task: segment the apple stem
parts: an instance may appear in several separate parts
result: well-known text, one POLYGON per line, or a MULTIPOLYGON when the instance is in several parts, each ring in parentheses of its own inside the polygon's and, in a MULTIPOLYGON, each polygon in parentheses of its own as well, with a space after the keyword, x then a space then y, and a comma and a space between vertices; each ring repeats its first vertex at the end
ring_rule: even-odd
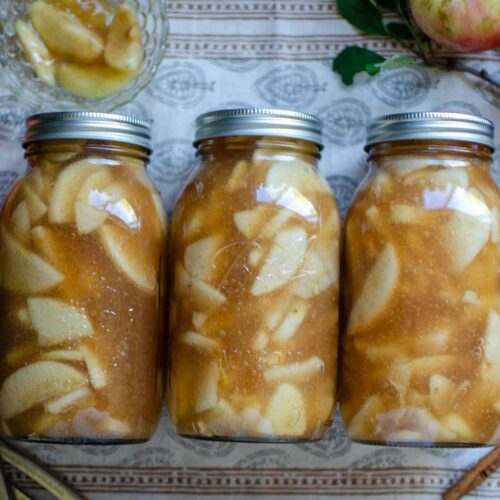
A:
POLYGON ((470 74, 484 81, 490 85, 489 90, 496 97, 500 99, 500 81, 492 76, 489 72, 484 69, 478 70, 455 59, 446 59, 437 57, 433 49, 432 41, 428 39, 423 40, 415 28, 409 13, 402 2, 397 2, 397 8, 398 12, 414 39, 414 43, 405 44, 402 40, 397 40, 400 44, 419 58, 424 65, 434 67, 445 70, 459 71, 470 74))

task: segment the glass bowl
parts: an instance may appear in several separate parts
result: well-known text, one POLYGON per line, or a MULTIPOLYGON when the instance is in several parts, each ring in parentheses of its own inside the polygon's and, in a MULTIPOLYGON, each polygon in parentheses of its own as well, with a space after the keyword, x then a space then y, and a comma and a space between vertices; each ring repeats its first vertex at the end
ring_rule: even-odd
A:
MULTIPOLYGON (((45 84, 37 78, 34 69, 26 59, 22 49, 17 41, 14 24, 17 19, 28 19, 27 8, 30 0, 0 0, 0 83, 19 100, 40 111, 52 110, 82 109, 107 112, 111 111, 129 102, 150 83, 164 56, 168 31, 166 0, 129 0, 128 2, 137 12, 142 31, 144 51, 144 69, 136 78, 115 94, 97 99, 91 99, 73 95, 57 86, 53 87, 45 84)), ((112 4, 122 3, 117 0, 106 0, 112 4)))

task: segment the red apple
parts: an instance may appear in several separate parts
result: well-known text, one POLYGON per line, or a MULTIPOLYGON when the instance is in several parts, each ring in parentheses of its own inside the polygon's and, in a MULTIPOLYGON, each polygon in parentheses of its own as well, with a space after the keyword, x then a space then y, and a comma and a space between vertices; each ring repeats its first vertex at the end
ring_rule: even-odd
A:
POLYGON ((411 9, 416 22, 428 36, 444 47, 459 51, 480 51, 500 47, 500 0, 410 0, 411 9))

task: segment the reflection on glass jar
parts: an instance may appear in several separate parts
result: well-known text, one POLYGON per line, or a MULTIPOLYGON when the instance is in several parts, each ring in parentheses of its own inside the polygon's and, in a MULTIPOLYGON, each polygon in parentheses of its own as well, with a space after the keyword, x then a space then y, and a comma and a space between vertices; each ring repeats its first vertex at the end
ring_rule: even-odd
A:
POLYGON ((339 217, 335 201, 327 183, 316 171, 320 150, 321 130, 316 118, 298 113, 260 110, 235 110, 210 113, 198 119, 197 146, 202 168, 189 183, 174 210, 172 236, 173 291, 171 295, 170 332, 169 412, 177 432, 187 437, 265 441, 302 441, 322 438, 332 420, 335 406, 337 345, 339 217), (266 128, 259 128, 259 120, 267 120, 266 128))
POLYGON ((496 443, 500 437, 500 311, 498 219, 499 191, 490 174, 493 126, 486 120, 466 115, 418 114, 382 118, 370 128, 368 145, 371 174, 359 190, 347 217, 345 233, 344 292, 346 319, 343 338, 340 397, 342 413, 350 438, 362 442, 402 444, 475 445, 496 443))
POLYGON ((147 439, 155 429, 160 414, 162 361, 161 356, 163 275, 166 220, 161 200, 145 173, 148 154, 148 124, 121 117, 81 113, 35 115, 29 119, 25 146, 29 168, 26 176, 17 183, 8 196, 1 215, 0 263, 0 313, 3 331, 0 343, 0 415, 3 435, 23 439, 80 442, 133 442, 147 439), (116 128, 122 128, 122 136, 114 141, 116 128))

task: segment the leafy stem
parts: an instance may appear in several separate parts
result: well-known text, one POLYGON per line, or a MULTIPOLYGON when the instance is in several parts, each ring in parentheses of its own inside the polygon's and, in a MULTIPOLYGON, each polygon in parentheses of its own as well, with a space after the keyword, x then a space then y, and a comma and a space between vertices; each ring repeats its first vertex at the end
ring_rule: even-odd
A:
POLYGON ((390 37, 395 40, 404 48, 413 54, 415 58, 399 55, 388 59, 375 52, 362 47, 346 47, 334 60, 333 69, 341 75, 343 82, 347 85, 351 85, 356 74, 365 71, 372 76, 385 69, 392 69, 413 64, 420 64, 445 70, 460 71, 474 76, 489 85, 488 89, 492 92, 495 97, 500 98, 500 80, 496 79, 485 69, 477 69, 458 60, 438 56, 434 51, 433 41, 418 30, 412 19, 409 11, 404 0, 337 0, 339 12, 349 23, 364 33, 373 35, 390 37), (396 12, 401 19, 401 23, 384 23, 384 13, 388 10, 396 12))
POLYGON ((407 27, 412 36, 416 43, 418 48, 418 52, 411 49, 413 51, 418 55, 425 61, 426 55, 426 50, 424 46, 420 36, 415 29, 405 6, 402 2, 398 1, 396 4, 397 10, 398 13, 407 27))

